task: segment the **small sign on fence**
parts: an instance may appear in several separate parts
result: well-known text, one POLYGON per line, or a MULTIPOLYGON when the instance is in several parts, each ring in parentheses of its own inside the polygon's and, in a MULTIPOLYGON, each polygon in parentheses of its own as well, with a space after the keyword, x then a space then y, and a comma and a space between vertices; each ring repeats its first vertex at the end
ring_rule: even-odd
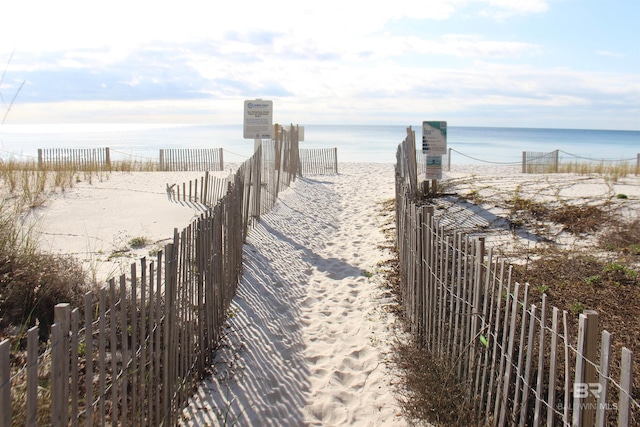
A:
POLYGON ((426 159, 426 179, 434 180, 438 180, 442 179, 442 155, 434 156, 429 155, 426 159))
POLYGON ((423 121, 423 129, 422 146, 423 154, 426 154, 430 156, 439 156, 447 154, 447 121, 423 121))
POLYGON ((272 120, 273 116, 273 102, 268 100, 257 99, 255 100, 246 100, 244 103, 244 130, 243 134, 245 139, 273 139, 273 124, 272 120))

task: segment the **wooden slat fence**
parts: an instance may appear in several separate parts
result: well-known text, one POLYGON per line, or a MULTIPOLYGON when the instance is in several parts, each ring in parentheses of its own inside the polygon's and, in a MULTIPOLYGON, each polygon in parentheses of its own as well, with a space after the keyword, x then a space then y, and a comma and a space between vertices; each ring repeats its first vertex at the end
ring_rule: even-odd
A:
POLYGON ((260 176, 262 191, 259 204, 263 212, 268 211, 272 208, 276 201, 280 192, 289 187, 298 176, 302 176, 301 169, 299 142, 299 131, 298 126, 294 126, 284 127, 280 125, 276 125, 276 133, 275 138, 270 141, 263 141, 261 148, 262 162, 263 166, 260 172, 260 176))
MULTIPOLYGON (((253 220, 267 210, 261 202, 266 192, 261 182, 262 164, 262 148, 244 162, 233 176, 224 196, 204 214, 180 232, 175 229, 173 241, 151 261, 143 259, 132 265, 129 277, 123 275, 98 291, 86 293, 84 307, 72 308, 66 303, 55 307, 55 322, 51 329, 51 340, 46 345, 38 343, 38 327, 29 329, 24 363, 11 362, 11 346, 18 345, 7 340, 0 341, 0 427, 8 427, 13 424, 65 426, 70 425, 176 425, 183 407, 212 362, 228 309, 242 274, 243 243, 253 220)), ((277 187, 290 184, 297 176, 297 133, 292 128, 281 152, 280 170, 270 172, 278 178, 277 187)))
MULTIPOLYGON (((468 385, 468 398, 481 419, 488 425, 501 426, 608 425, 635 426, 640 424, 640 405, 633 390, 632 351, 623 347, 620 354, 614 355, 611 350, 611 335, 606 331, 598 332, 597 312, 587 311, 580 315, 578 325, 564 312, 547 304, 545 295, 540 302, 532 303, 528 286, 511 281, 511 267, 494 255, 492 248, 486 250, 483 238, 445 229, 435 217, 433 206, 418 204, 411 187, 412 168, 398 162, 396 196, 397 234, 402 281, 402 300, 405 313, 418 344, 435 357, 455 362, 455 374, 459 381, 468 385)), ((415 158, 413 153, 405 154, 401 144, 398 159, 415 158)))
POLYGON ((300 154, 301 172, 303 176, 314 175, 319 175, 338 174, 337 148, 326 148, 324 149, 300 149, 300 154))
POLYGON ((220 178, 213 175, 206 171, 204 176, 187 182, 167 184, 167 196, 171 201, 199 203, 209 206, 215 206, 218 201, 222 199, 227 192, 231 181, 231 176, 220 178))
POLYGON ((220 171, 224 170, 223 153, 223 148, 218 148, 214 149, 159 149, 159 169, 162 171, 220 171))
POLYGON ((595 159, 576 155, 559 150, 548 153, 536 152, 523 152, 522 159, 522 173, 556 173, 562 170, 574 170, 579 171, 581 166, 589 166, 596 170, 603 172, 610 171, 614 173, 625 171, 638 175, 640 170, 640 153, 634 158, 612 160, 610 159, 595 159), (576 165, 566 160, 571 158, 580 163, 576 165), (635 159, 635 166, 632 164, 635 159), (564 155, 561 158, 560 154, 564 155))
POLYGON ((548 153, 538 152, 523 152, 522 159, 522 173, 557 173, 559 164, 559 150, 548 153))
POLYGON ((400 180, 402 185, 407 187, 407 190, 412 197, 415 197, 418 193, 418 173, 416 159, 415 131, 413 131, 411 127, 407 127, 407 135, 403 141, 398 147, 396 155, 396 180, 400 180))
POLYGON ((111 166, 110 151, 108 147, 106 148, 78 149, 69 149, 65 148, 57 149, 38 149, 38 167, 40 170, 45 169, 65 169, 72 168, 79 171, 104 170, 110 170, 111 166))
MULTIPOLYGON (((427 155, 423 154, 421 150, 417 150, 416 159, 417 169, 417 173, 418 177, 421 175, 426 175, 427 167, 427 155)), ((450 170, 451 148, 449 148, 446 155, 442 155, 442 161, 443 169, 446 164, 446 170, 450 170)))

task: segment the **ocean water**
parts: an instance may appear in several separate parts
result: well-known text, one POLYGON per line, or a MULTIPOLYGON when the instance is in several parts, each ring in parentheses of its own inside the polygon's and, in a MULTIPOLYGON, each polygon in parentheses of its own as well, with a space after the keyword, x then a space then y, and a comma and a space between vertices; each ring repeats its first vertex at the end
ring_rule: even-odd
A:
MULTIPOLYGON (((243 139, 242 125, 105 124, 82 124, 22 125, 0 124, 0 159, 23 159, 36 158, 38 148, 81 148, 110 147, 113 160, 157 160, 159 148, 223 148, 226 162, 238 162, 250 157, 255 141, 243 139)), ((635 162, 640 149, 640 131, 466 127, 449 125, 446 145, 452 149, 451 164, 518 164, 521 160, 523 151, 550 152, 557 149, 562 151, 562 159, 586 159, 635 162)), ((342 162, 363 162, 394 163, 397 145, 405 138, 408 126, 396 125, 305 125, 301 148, 338 148, 338 159, 342 162)), ((415 132, 419 151, 422 134, 421 123, 411 126, 415 132)))

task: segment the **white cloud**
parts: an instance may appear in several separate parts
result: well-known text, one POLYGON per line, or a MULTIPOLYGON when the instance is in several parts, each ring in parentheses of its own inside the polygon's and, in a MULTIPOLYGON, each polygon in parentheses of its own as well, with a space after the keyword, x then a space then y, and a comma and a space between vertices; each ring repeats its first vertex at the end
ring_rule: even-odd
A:
POLYGON ((449 19, 468 5, 480 1, 489 5, 494 13, 532 13, 546 10, 546 3, 541 0, 432 0, 428 2, 421 0, 326 0, 322 3, 302 2, 291 0, 228 2, 223 7, 204 0, 163 1, 135 0, 114 0, 98 3, 81 0, 37 1, 12 1, 2 6, 4 20, 0 29, 0 53, 16 48, 20 51, 40 51, 108 47, 115 49, 130 49, 152 42, 180 43, 206 39, 221 41, 228 32, 244 33, 262 30, 276 31, 295 39, 313 40, 322 46, 336 48, 351 39, 366 36, 382 30, 388 22, 404 17, 432 20, 449 19))
POLYGON ((627 55, 619 52, 608 51, 604 50, 600 50, 595 52, 596 55, 602 56, 619 58, 623 58, 627 57, 627 55))
MULTIPOLYGON (((231 2, 216 10, 211 2, 188 0, 182 2, 113 0, 97 9, 95 3, 73 0, 23 2, 15 1, 3 6, 3 16, 18 17, 5 20, 0 28, 0 65, 16 47, 16 54, 2 88, 3 94, 12 93, 25 78, 27 82, 12 113, 13 120, 79 120, 92 115, 103 121, 168 121, 234 123, 242 119, 234 111, 250 96, 276 99, 285 119, 310 123, 365 122, 412 117, 426 111, 470 115, 482 110, 545 108, 570 112, 571 107, 635 105, 640 98, 637 77, 626 73, 601 74, 575 69, 544 68, 545 46, 522 34, 505 36, 504 30, 493 33, 484 24, 460 29, 460 22, 504 18, 508 16, 545 13, 549 8, 547 0, 394 0, 328 0, 322 4, 287 0, 231 2), (419 31, 442 25, 434 20, 455 20, 456 33, 419 31), (397 31, 399 22, 408 27, 397 31)), ((614 57, 616 52, 599 51, 595 54, 614 57)), ((491 21, 491 27, 504 24, 491 21)))
POLYGON ((543 13, 549 10, 548 2, 544 0, 476 0, 479 4, 479 15, 485 17, 499 21, 504 20, 510 17, 543 13))

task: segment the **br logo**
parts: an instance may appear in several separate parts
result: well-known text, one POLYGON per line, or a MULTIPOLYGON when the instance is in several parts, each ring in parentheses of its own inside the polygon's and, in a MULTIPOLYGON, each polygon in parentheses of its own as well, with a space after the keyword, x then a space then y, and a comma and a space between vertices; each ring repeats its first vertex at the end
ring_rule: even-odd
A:
POLYGON ((597 399, 599 398, 603 388, 600 383, 574 383, 573 391, 574 397, 582 399, 587 398, 591 395, 597 399))

